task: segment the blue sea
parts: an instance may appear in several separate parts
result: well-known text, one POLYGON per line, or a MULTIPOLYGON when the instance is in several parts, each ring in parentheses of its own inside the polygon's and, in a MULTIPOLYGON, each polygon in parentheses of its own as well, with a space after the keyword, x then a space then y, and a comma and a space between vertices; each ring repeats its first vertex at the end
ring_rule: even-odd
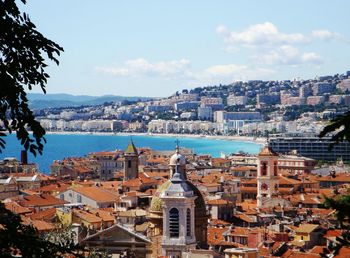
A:
MULTIPOLYGON (((35 157, 30 153, 28 153, 28 162, 39 164, 39 170, 47 174, 50 173, 50 164, 55 160, 61 160, 67 157, 80 157, 92 152, 103 151, 110 151, 118 149, 125 149, 130 139, 130 136, 125 135, 104 135, 82 134, 49 134, 45 136, 47 142, 44 147, 44 151, 42 156, 38 155, 35 157)), ((156 150, 174 150, 177 138, 181 147, 189 148, 198 154, 210 154, 214 157, 219 157, 221 152, 227 154, 234 153, 241 151, 253 154, 257 153, 260 149, 262 145, 250 142, 222 140, 203 138, 198 138, 153 136, 136 135, 138 136, 131 136, 136 147, 149 147, 156 150)), ((6 157, 15 157, 20 160, 20 151, 23 149, 14 134, 3 138, 6 142, 6 147, 0 154, 0 160, 6 157)))

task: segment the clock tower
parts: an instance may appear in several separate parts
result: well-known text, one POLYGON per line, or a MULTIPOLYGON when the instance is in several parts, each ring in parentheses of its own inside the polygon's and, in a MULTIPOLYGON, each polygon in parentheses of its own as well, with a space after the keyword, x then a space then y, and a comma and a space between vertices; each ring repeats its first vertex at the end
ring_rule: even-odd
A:
POLYGON ((278 171, 278 154, 274 152, 271 148, 266 146, 262 150, 258 155, 257 180, 257 208, 261 208, 266 207, 266 203, 271 203, 272 198, 278 195, 279 182, 278 171))

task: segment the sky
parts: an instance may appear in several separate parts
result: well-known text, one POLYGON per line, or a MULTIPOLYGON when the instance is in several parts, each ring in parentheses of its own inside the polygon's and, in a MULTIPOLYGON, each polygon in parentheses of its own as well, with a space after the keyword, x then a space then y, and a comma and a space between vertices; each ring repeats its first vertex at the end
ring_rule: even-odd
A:
POLYGON ((27 13, 40 32, 63 47, 65 52, 59 57, 60 64, 49 63, 48 72, 50 76, 47 85, 47 93, 67 93, 77 95, 110 95, 133 96, 166 97, 180 90, 210 85, 226 84, 241 80, 258 80, 311 79, 317 76, 344 73, 350 69, 350 17, 348 13, 350 8, 350 1, 346 0, 327 1, 323 0, 311 1, 300 0, 284 1, 278 0, 264 1, 258 0, 226 1, 186 0, 166 1, 162 0, 134 1, 105 0, 101 1, 81 0, 29 0, 25 6, 20 3, 19 8, 27 13))

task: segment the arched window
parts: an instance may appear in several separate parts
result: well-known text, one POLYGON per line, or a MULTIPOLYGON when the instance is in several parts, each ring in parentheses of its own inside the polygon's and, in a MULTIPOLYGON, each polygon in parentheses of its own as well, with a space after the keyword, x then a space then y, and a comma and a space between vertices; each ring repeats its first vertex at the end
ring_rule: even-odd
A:
POLYGON ((169 212, 169 228, 170 238, 178 238, 179 236, 179 213, 178 209, 174 208, 171 208, 169 212))
POLYGON ((186 216, 186 232, 187 236, 191 236, 191 213, 190 209, 187 209, 186 216))
POLYGON ((266 176, 267 174, 267 166, 266 162, 261 162, 261 176, 266 176))
POLYGON ((274 162, 274 176, 277 176, 278 174, 278 166, 277 162, 274 162))

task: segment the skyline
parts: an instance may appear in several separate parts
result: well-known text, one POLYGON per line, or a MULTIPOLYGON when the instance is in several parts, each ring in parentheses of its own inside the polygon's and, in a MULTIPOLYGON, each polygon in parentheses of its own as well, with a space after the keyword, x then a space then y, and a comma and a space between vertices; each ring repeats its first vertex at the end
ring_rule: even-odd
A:
POLYGON ((218 4, 202 1, 167 3, 156 1, 133 4, 116 1, 105 1, 103 6, 92 2, 73 1, 37 2, 28 2, 26 6, 20 5, 21 10, 27 12, 40 32, 63 47, 65 51, 59 59, 61 64, 57 67, 49 63, 48 72, 51 76, 47 84, 47 93, 67 93, 77 95, 105 95, 140 96, 161 97, 168 96, 179 90, 211 85, 228 83, 238 80, 251 80, 255 79, 272 80, 291 79, 295 78, 310 79, 318 75, 342 73, 350 69, 348 62, 350 58, 350 33, 346 30, 348 2, 338 0, 332 6, 325 1, 318 1, 317 4, 294 1, 288 5, 275 1, 269 1, 269 5, 254 1, 237 1, 233 2, 223 1, 218 4))

